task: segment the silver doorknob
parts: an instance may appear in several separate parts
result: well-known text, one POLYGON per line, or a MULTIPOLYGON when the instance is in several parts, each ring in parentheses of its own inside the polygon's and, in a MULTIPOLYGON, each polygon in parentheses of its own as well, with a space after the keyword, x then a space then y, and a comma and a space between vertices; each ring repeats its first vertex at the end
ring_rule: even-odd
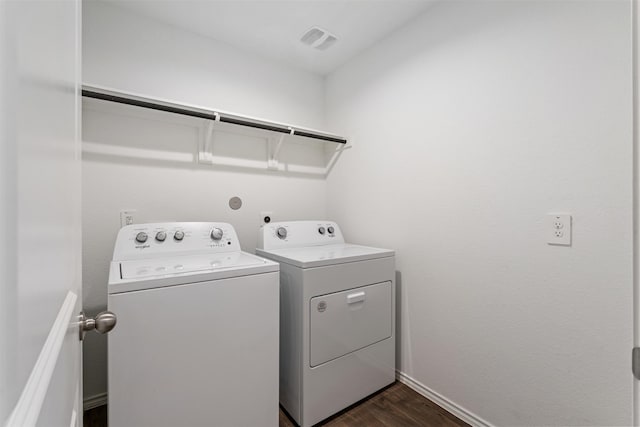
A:
POLYGON ((89 318, 85 316, 84 312, 81 311, 79 321, 80 325, 80 340, 83 340, 85 332, 93 330, 101 334, 109 333, 115 326, 117 322, 117 319, 115 314, 109 311, 103 311, 94 318, 89 318))

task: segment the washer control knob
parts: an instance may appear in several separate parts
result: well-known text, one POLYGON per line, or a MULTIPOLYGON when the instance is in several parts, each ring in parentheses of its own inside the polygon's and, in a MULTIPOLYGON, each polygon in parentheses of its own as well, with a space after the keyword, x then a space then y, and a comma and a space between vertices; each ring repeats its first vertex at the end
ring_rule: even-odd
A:
POLYGON ((334 227, 330 226, 329 226, 327 230, 328 230, 329 234, 334 234, 334 227))
POLYGON ((166 232, 162 231, 156 233, 155 239, 160 242, 161 242, 165 241, 167 236, 166 237, 166 232))
POLYGON ((276 232, 277 236, 281 239, 285 239, 287 236, 287 230, 283 227, 279 227, 276 232))
POLYGON ((184 236, 184 232, 180 230, 179 230, 174 233, 174 239, 178 241, 179 241, 183 240, 184 236))
POLYGON ((135 240, 139 243, 144 243, 147 241, 148 237, 147 233, 143 232, 138 232, 135 238, 135 240))
POLYGON ((214 240, 219 240, 222 238, 223 234, 223 230, 219 228, 215 227, 217 228, 213 228, 210 234, 211 238, 214 240))
POLYGON ((320 227, 319 226, 318 231, 321 235, 324 235, 325 233, 325 229, 324 227, 320 227))

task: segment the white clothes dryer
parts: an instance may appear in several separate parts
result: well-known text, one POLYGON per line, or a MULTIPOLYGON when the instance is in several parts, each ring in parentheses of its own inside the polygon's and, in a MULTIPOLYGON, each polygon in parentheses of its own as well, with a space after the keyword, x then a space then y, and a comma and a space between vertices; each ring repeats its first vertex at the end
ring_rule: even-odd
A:
POLYGON ((278 426, 278 264, 241 251, 235 229, 227 223, 184 223, 131 224, 121 229, 116 240, 108 287, 108 308, 117 315, 118 325, 108 337, 108 359, 109 425, 113 427, 136 426, 278 426))
POLYGON ((295 221, 265 224, 260 230, 256 254, 280 262, 280 403, 298 424, 305 427, 315 424, 395 381, 395 255, 393 250, 374 248, 344 243, 344 238, 337 224, 329 221, 295 221))

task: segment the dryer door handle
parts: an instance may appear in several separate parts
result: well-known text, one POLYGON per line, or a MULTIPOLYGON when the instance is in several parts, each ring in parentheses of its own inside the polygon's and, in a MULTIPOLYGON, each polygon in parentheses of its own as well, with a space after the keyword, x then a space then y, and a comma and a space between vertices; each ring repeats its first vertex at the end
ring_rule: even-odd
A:
POLYGON ((359 291, 361 292, 358 292, 347 295, 347 303, 349 304, 353 304, 359 302, 361 302, 365 300, 366 295, 364 291, 359 291))

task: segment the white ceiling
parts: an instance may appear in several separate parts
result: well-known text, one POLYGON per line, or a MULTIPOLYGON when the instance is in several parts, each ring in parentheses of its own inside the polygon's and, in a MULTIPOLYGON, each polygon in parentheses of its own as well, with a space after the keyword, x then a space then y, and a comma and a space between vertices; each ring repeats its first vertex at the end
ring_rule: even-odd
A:
POLYGON ((247 51, 291 65, 321 74, 330 72, 426 10, 436 0, 211 0, 105 0, 136 13, 212 38, 222 41, 247 51), (336 35, 339 40, 326 51, 319 51, 303 44, 298 39, 313 26, 317 26, 336 35))

